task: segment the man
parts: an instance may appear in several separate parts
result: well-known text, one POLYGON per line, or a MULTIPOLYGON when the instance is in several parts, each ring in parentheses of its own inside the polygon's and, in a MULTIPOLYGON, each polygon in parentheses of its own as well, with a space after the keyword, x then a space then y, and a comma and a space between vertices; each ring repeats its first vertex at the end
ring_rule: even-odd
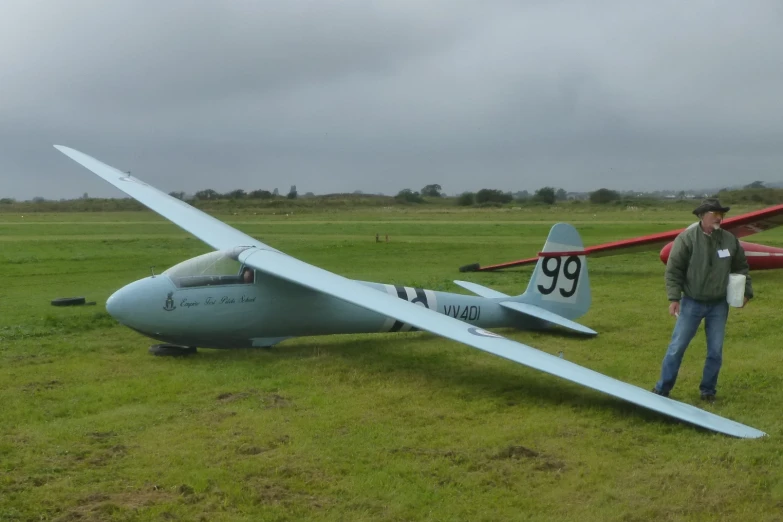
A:
POLYGON ((242 281, 247 284, 250 284, 254 282, 254 270, 248 267, 243 268, 242 277, 242 281))
POLYGON ((720 224, 730 208, 722 206, 717 198, 707 198, 693 211, 700 221, 679 234, 675 240, 667 265, 665 275, 666 290, 669 301, 669 314, 677 318, 670 344, 663 360, 660 378, 652 391, 657 394, 668 397, 675 384, 682 359, 686 349, 695 335, 700 323, 704 318, 707 343, 707 353, 700 385, 701 400, 711 401, 715 399, 718 376, 721 367, 724 335, 728 312, 727 289, 730 272, 746 275, 744 306, 753 295, 749 269, 744 250, 734 235, 721 229, 720 224))

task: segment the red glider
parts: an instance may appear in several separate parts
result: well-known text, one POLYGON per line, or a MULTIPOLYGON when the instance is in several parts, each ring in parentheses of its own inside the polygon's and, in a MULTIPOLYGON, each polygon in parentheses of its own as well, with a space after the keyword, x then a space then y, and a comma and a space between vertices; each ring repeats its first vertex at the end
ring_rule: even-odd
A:
MULTIPOLYGON (((598 257, 654 250, 663 247, 660 252, 660 259, 666 264, 674 240, 685 228, 584 248, 583 254, 598 257)), ((723 220, 721 227, 739 238, 744 237, 783 225, 783 204, 723 220)), ((761 270, 783 268, 783 249, 741 241, 751 270, 761 270)), ((491 271, 537 263, 538 257, 525 259, 481 267, 478 263, 460 267, 460 272, 483 271, 491 271)))

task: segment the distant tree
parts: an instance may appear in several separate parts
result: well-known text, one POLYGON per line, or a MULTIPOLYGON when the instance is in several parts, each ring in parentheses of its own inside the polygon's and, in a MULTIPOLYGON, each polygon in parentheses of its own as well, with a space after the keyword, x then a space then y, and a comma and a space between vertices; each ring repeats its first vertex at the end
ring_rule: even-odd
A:
POLYGON ((297 197, 297 190, 295 185, 292 185, 286 197, 289 199, 296 199, 297 197))
POLYGON ((530 195, 528 191, 526 190, 522 190, 514 194, 515 199, 518 201, 525 201, 529 199, 530 199, 530 195))
POLYGON ((536 201, 547 204, 554 204, 556 200, 556 193, 554 188, 550 187, 542 187, 536 191, 533 197, 534 201, 536 201))
POLYGON ((173 192, 169 192, 169 196, 173 197, 177 199, 184 200, 185 198, 185 192, 183 191, 171 191, 173 192))
POLYGON ((555 194, 555 199, 558 201, 563 201, 567 200, 567 194, 565 190, 561 188, 558 188, 555 194))
POLYGON ((244 189, 236 189, 225 194, 225 196, 229 199, 244 199, 247 195, 244 189))
POLYGON ((621 195, 616 191, 605 188, 602 188, 597 190, 590 193, 589 196, 591 203, 604 204, 619 200, 621 195))
POLYGON ((87 192, 86 192, 84 193, 83 194, 82 199, 86 200, 89 199, 89 196, 87 192))
POLYGON ((364 192, 360 190, 357 190, 353 191, 353 194, 358 195, 362 195, 363 193, 364 192))
POLYGON ((747 189, 760 189, 765 188, 764 183, 765 182, 759 181, 755 181, 745 186, 742 188, 747 189))
POLYGON ((413 203, 420 203, 424 202, 419 192, 415 192, 407 188, 400 191, 395 197, 395 199, 402 202, 413 203))
POLYGON ((249 193, 247 197, 254 199, 271 199, 273 196, 271 192, 267 190, 256 190, 249 193))
POLYGON ((45 198, 37 196, 32 199, 33 202, 38 203, 42 203, 46 201, 45 198))
POLYGON ((15 199, 13 198, 0 198, 0 204, 11 204, 15 202, 15 199))
POLYGON ((427 197, 442 197, 442 187, 438 184, 429 184, 424 187, 421 191, 421 195, 427 197))
POLYGON ((464 206, 469 206, 474 204, 475 200, 475 194, 471 192, 465 192, 458 196, 457 201, 457 205, 464 206))
POLYGON ((499 203, 504 204, 509 202, 513 199, 510 193, 503 193, 502 191, 495 189, 480 189, 475 196, 475 202, 479 204, 486 203, 499 203))
POLYGON ((212 189, 207 189, 196 192, 194 195, 195 199, 202 200, 214 200, 219 198, 220 194, 212 189))
POLYGON ((273 196, 275 197, 279 196, 279 192, 277 188, 274 188, 272 192, 273 196))
POLYGON ((312 192, 308 192, 303 196, 306 198, 310 198, 315 197, 315 194, 312 192))

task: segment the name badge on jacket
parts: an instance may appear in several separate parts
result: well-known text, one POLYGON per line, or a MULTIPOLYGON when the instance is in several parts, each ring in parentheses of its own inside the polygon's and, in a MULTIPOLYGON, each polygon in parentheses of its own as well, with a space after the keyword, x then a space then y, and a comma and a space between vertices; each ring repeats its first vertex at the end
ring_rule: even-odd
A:
POLYGON ((720 258, 725 258, 730 257, 730 254, 728 249, 721 249, 717 251, 719 259, 720 258))

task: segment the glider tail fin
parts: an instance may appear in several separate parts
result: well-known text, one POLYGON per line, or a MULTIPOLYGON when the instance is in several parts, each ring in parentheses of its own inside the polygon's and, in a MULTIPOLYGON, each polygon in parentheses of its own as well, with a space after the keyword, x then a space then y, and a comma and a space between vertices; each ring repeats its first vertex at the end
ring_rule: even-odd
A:
POLYGON ((591 294, 584 247, 580 235, 572 225, 559 223, 552 227, 537 262, 533 275, 525 292, 512 301, 533 305, 569 319, 574 319, 583 315, 588 311, 591 303, 591 294))

